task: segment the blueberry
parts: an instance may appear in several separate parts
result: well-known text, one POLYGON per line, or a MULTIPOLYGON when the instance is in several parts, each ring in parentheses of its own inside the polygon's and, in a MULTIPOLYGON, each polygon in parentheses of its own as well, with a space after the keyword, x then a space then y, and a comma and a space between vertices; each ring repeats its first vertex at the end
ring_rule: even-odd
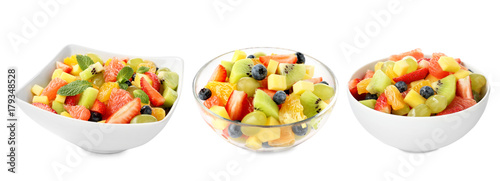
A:
POLYGON ((136 76, 135 72, 132 76, 132 81, 134 81, 136 76))
POLYGON ((273 99, 273 101, 278 105, 283 104, 285 102, 287 94, 283 91, 278 91, 274 94, 273 99))
POLYGON ((404 81, 400 81, 395 84, 395 85, 399 91, 401 93, 405 92, 407 89, 407 85, 404 81))
POLYGON ((91 116, 88 121, 97 122, 102 120, 102 115, 98 112, 96 112, 92 111, 91 114, 91 116))
POLYGON ((420 91, 420 95, 427 99, 428 98, 433 95, 434 95, 435 92, 434 91, 430 86, 425 86, 421 88, 420 91))
POLYGON ((246 57, 252 59, 256 57, 253 55, 249 55, 246 57))
POLYGON ((231 138, 238 138, 242 136, 241 126, 234 124, 230 124, 228 128, 228 133, 231 138))
POLYGON ((373 94, 367 93, 365 97, 365 100, 369 100, 372 99, 377 100, 378 98, 377 94, 373 94))
POLYGON ((322 82, 318 82, 324 84, 329 85, 329 83, 325 81, 320 81, 322 82))
POLYGON ((263 142, 262 145, 263 148, 270 148, 271 147, 268 142, 263 142))
POLYGON ((132 84, 129 79, 128 81, 127 79, 127 81, 124 82, 129 86, 133 85, 132 84))
POLYGON ((257 80, 262 80, 266 78, 267 74, 267 70, 265 66, 261 64, 258 64, 254 66, 251 71, 252 77, 257 80))
POLYGON ((305 62, 305 57, 302 53, 298 52, 296 54, 297 58, 297 62, 295 63, 300 64, 304 64, 305 62))
POLYGON ((144 105, 141 109, 141 111, 140 109, 141 114, 147 114, 151 115, 152 114, 152 110, 150 106, 146 105, 144 105))
POLYGON ((212 94, 210 89, 206 88, 202 88, 199 92, 198 97, 202 100, 206 100, 210 98, 212 94))
POLYGON ((292 131, 298 136, 303 136, 307 133, 308 129, 308 127, 306 123, 306 127, 303 128, 301 124, 297 125, 295 125, 292 127, 292 131))

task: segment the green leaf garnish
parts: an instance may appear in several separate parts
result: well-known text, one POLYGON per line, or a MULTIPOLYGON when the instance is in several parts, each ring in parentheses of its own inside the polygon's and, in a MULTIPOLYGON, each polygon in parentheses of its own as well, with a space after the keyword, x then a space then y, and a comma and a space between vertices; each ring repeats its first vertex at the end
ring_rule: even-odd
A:
POLYGON ((86 89, 89 87, 92 87, 92 85, 90 82, 83 80, 76 80, 60 88, 57 92, 57 94, 64 96, 74 96, 81 93, 86 89))
POLYGON ((148 71, 149 71, 150 68, 148 67, 142 66, 137 69, 137 73, 141 73, 142 74, 148 71))
POLYGON ((131 67, 127 66, 126 66, 122 68, 117 75, 117 82, 122 83, 123 83, 128 80, 133 76, 134 72, 134 71, 131 67))
POLYGON ((149 102, 149 97, 143 90, 137 89, 138 90, 134 90, 133 93, 134 97, 137 98, 137 97, 140 98, 141 102, 141 103, 148 104, 149 102))
POLYGON ((94 63, 90 57, 85 55, 76 55, 76 58, 79 66, 82 71, 86 69, 91 65, 94 64, 94 63))
POLYGON ((120 82, 118 83, 120 88, 124 90, 127 90, 128 88, 128 84, 127 84, 123 82, 120 82))

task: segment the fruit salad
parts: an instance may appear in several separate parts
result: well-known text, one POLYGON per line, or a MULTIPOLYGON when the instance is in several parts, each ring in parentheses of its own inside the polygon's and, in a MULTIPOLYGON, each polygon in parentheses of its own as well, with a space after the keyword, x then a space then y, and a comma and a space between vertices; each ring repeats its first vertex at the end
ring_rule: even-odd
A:
POLYGON ((211 112, 226 119, 214 118, 207 120, 214 120, 208 124, 216 130, 221 130, 224 138, 243 143, 248 148, 256 150, 263 148, 278 147, 287 147, 293 145, 296 139, 302 138, 313 129, 318 129, 317 123, 296 123, 312 117, 326 109, 335 93, 335 89, 320 77, 314 77, 314 65, 306 65, 305 56, 299 52, 292 54, 267 54, 263 52, 259 52, 249 55, 242 51, 236 49, 230 61, 222 61, 216 67, 207 84, 198 91, 198 97, 211 112))
POLYGON ((426 58, 420 49, 417 49, 396 55, 391 55, 387 61, 376 63, 373 70, 367 70, 363 78, 358 78, 354 79, 349 82, 349 89, 352 96, 364 105, 372 109, 386 113, 404 116, 421 117, 436 116, 450 114, 464 110, 474 105, 482 99, 485 91, 486 79, 483 75, 476 73, 466 67, 460 58, 454 58, 441 53, 433 53, 431 58, 426 58))
POLYGON ((60 62, 56 62, 56 68, 52 73, 51 81, 44 87, 40 85, 35 85, 30 89, 33 94, 32 105, 56 114, 86 121, 103 123, 130 124, 156 122, 164 119, 177 98, 177 89, 179 77, 177 73, 171 71, 166 67, 158 68, 154 62, 137 58, 130 59, 112 58, 104 63, 98 55, 90 53, 85 55, 78 54, 67 57, 60 62))

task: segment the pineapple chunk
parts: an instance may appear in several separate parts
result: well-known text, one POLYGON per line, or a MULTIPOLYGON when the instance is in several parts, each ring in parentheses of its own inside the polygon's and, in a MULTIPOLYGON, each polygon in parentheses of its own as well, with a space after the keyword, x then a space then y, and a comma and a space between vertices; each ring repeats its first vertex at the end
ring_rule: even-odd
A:
POLYGON ((261 141, 255 136, 250 136, 246 141, 246 146, 251 149, 256 150, 260 149, 261 147, 262 149, 262 141, 261 141))
POLYGON ((430 81, 432 83, 433 83, 439 80, 440 79, 438 79, 430 74, 424 79, 430 81))
POLYGON ((443 71, 452 72, 454 73, 455 72, 459 71, 461 67, 460 66, 456 60, 454 58, 445 56, 441 56, 439 60, 438 59, 438 63, 443 70, 443 71))
POLYGON ((305 74, 303 79, 301 80, 306 80, 314 78, 313 77, 307 74, 305 74))
POLYGON ((236 50, 233 55, 232 60, 232 62, 236 62, 237 60, 244 59, 247 57, 246 53, 240 50, 236 50))
POLYGON ((37 96, 41 96, 40 95, 42 92, 44 88, 39 85, 35 84, 31 89, 31 92, 37 96))
MULTIPOLYGON (((225 108, 221 106, 212 106, 209 110, 220 116, 227 119, 230 119, 228 114, 225 108)), ((212 124, 214 128, 219 130, 223 130, 227 127, 229 123, 224 120, 220 120, 222 119, 215 118, 212 122, 212 124)))
MULTIPOLYGON (((260 132, 256 135, 257 137, 261 142, 265 142, 277 139, 281 136, 280 135, 281 131, 280 128, 262 128, 260 132)), ((280 125, 279 121, 277 120, 273 117, 269 117, 267 120, 266 125, 280 125)))
POLYGON ((66 96, 64 96, 57 94, 55 100, 56 101, 61 102, 59 103, 64 103, 66 98, 66 96))
POLYGON ((418 93, 412 89, 406 96, 404 99, 404 102, 408 104, 409 106, 414 107, 415 107, 421 104, 425 104, 426 100, 424 97, 423 97, 418 93))
POLYGON ((375 65, 374 70, 375 73, 377 70, 380 70, 384 63, 385 62, 379 62, 375 65))
POLYGON ((277 90, 275 91, 284 90, 287 88, 286 80, 286 76, 285 75, 271 74, 268 78, 268 89, 271 90, 277 90))
POLYGON ((406 74, 408 70, 408 69, 410 66, 407 62, 406 60, 399 60, 401 61, 397 61, 394 65, 393 70, 397 75, 398 77, 406 74))
POLYGON ((275 74, 279 64, 280 63, 271 59, 269 62, 268 66, 267 67, 267 74, 268 76, 272 74, 275 74))
POLYGON ((62 111, 60 115, 65 116, 71 118, 73 117, 67 112, 65 110, 63 113, 62 111))
POLYGON ((82 72, 82 71, 78 64, 76 64, 75 66, 74 64, 72 71, 70 73, 74 76, 79 76, 79 73, 82 72))
MULTIPOLYGON (((306 65, 306 76, 304 77, 311 77, 311 79, 314 75, 314 71, 315 67, 312 65, 306 65)), ((306 80, 306 78, 303 79, 306 80)))
POLYGON ((67 57, 64 59, 64 64, 71 66, 77 65, 78 63, 76 57, 76 55, 71 55, 73 56, 67 57))
POLYGON ((299 81, 294 84, 293 85, 293 92, 297 94, 297 95, 301 95, 304 92, 308 90, 312 92, 313 90, 314 92, 314 84, 312 82, 306 81, 299 81))
POLYGON ((63 72, 63 70, 61 69, 55 69, 52 75, 52 78, 50 79, 56 79, 54 78, 60 77, 60 76, 63 72))
POLYGON ((76 77, 72 75, 65 72, 62 72, 60 76, 58 77, 64 80, 68 83, 70 83, 76 80, 76 77))
POLYGON ((32 102, 33 103, 42 103, 48 105, 49 105, 49 101, 47 96, 34 96, 32 102))
POLYGON ((456 80, 464 78, 470 75, 471 72, 467 70, 460 69, 460 70, 455 73, 454 76, 458 79, 456 80))
POLYGON ((140 81, 142 78, 143 76, 149 84, 152 84, 152 81, 147 75, 139 73, 136 73, 136 76, 133 82, 131 83, 135 86, 139 88, 143 88, 140 85, 140 81))

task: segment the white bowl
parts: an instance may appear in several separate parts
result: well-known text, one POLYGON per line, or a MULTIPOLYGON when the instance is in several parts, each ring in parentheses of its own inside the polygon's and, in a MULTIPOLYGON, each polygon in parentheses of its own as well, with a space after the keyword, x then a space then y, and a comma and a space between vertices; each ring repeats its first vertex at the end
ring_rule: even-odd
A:
POLYGON ((179 101, 179 98, 182 91, 183 64, 183 60, 177 57, 157 57, 135 56, 111 53, 92 49, 76 45, 68 45, 61 50, 54 59, 50 62, 24 86, 16 92, 18 106, 33 120, 43 127, 64 139, 88 151, 98 153, 115 153, 143 145, 155 137, 165 126, 171 117, 179 101), (107 124, 85 121, 66 117, 43 110, 31 105, 32 96, 31 87, 36 84, 43 86, 47 85, 51 78, 51 74, 55 70, 56 61, 63 61, 64 58, 75 54, 85 54, 88 53, 94 53, 100 56, 101 59, 106 60, 113 57, 124 58, 143 58, 155 62, 158 67, 167 67, 179 74, 178 98, 169 112, 164 119, 154 123, 132 124, 107 124))
MULTIPOLYGON (((455 113, 441 116, 423 117, 410 117, 388 114, 377 111, 367 107, 360 103, 348 91, 348 98, 353 112, 361 125, 372 135, 384 143, 407 152, 429 152, 446 146, 458 140, 465 135, 476 125, 483 113, 486 107, 488 101, 490 88, 488 82, 483 92, 484 98, 475 105, 465 110, 455 113)), ((350 80, 357 78, 362 78, 368 68, 372 70, 377 62, 389 60, 383 59, 368 64, 355 71, 350 80)), ((480 71, 467 65, 465 66, 476 72, 480 73, 480 71)))

